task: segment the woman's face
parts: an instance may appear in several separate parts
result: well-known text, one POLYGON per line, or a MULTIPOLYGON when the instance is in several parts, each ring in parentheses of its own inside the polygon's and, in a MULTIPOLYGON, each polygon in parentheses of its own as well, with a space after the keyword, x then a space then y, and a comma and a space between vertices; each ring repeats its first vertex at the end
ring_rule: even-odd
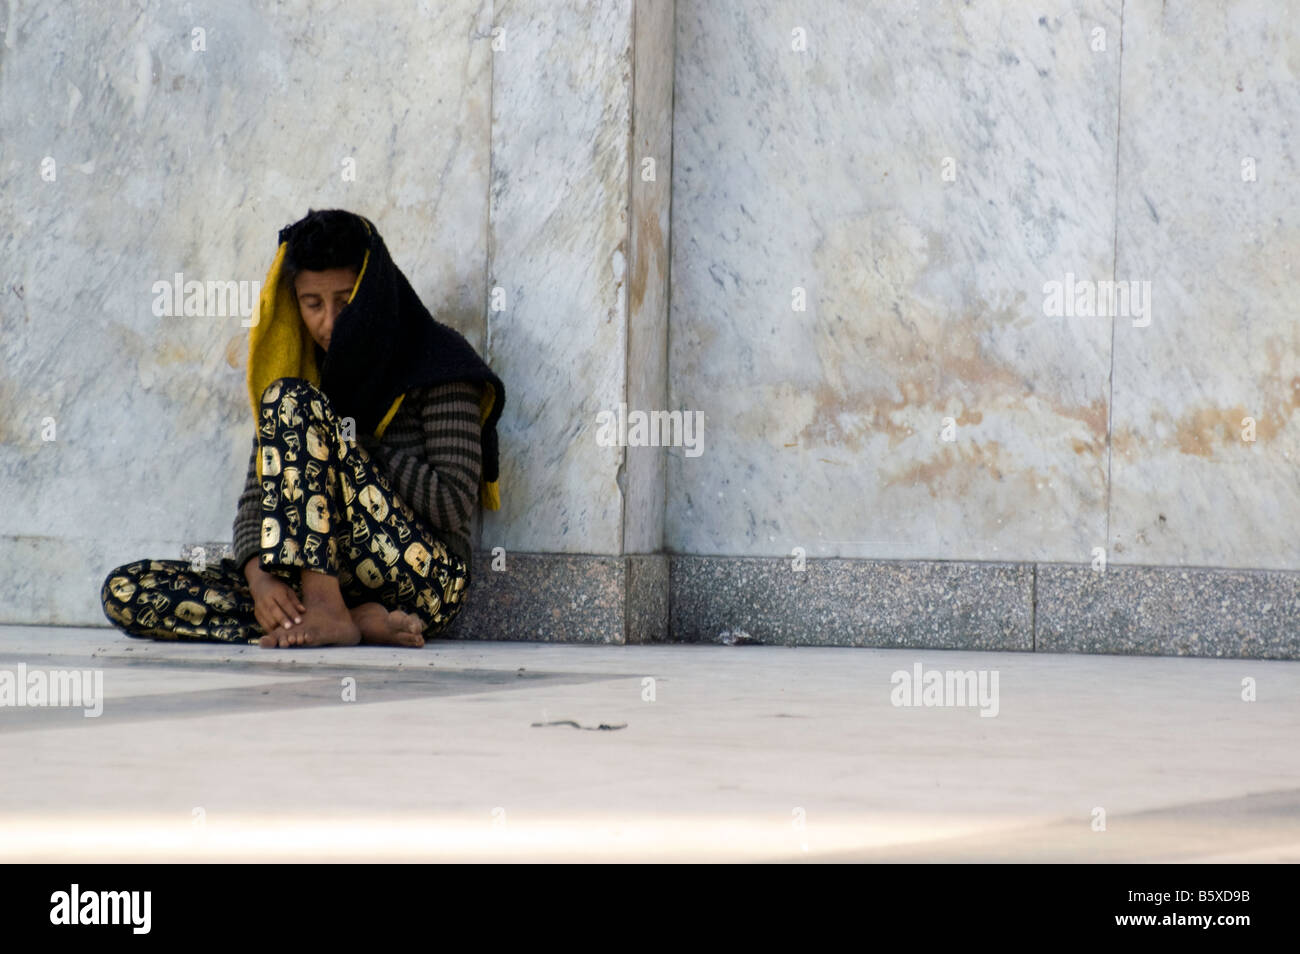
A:
POLYGON ((318 271, 301 271, 295 277, 294 286, 300 312, 304 322, 313 338, 324 350, 328 350, 334 322, 338 314, 347 303, 359 274, 356 269, 344 267, 318 271))

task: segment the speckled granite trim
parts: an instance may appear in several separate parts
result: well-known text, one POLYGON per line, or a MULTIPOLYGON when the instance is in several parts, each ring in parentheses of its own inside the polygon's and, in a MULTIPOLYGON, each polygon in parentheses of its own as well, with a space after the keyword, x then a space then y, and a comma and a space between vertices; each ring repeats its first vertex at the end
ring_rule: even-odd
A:
POLYGON ((630 555, 626 557, 628 573, 626 623, 626 642, 631 643, 667 642, 670 637, 670 558, 664 554, 630 555))
POLYGON ((492 570, 492 554, 476 551, 470 597, 454 623, 445 631, 444 638, 594 643, 652 642, 666 640, 668 613, 668 559, 667 555, 603 556, 552 554, 506 554, 505 570, 492 570))
POLYGON ((1039 564, 1037 588, 1037 651, 1285 659, 1300 659, 1300 573, 1287 571, 1117 566, 1111 565, 1102 574, 1086 566, 1039 564))
POLYGON ((851 560, 843 559, 809 560, 801 573, 793 570, 789 559, 673 556, 670 561, 671 637, 678 641, 714 642, 721 633, 742 631, 753 642, 768 644, 1003 650, 1032 650, 1033 565, 1022 564, 851 560))
MULTIPOLYGON (((793 571, 788 558, 702 557, 664 554, 616 556, 508 553, 506 572, 491 570, 492 554, 475 551, 475 577, 467 606, 445 634, 447 638, 593 643, 714 642, 725 632, 732 641, 785 645, 1002 650, 1243 658, 1300 659, 1300 571, 1111 566, 1102 575, 1085 565, 811 559, 803 573, 793 571)), ((49 607, 9 604, 3 622, 107 626, 101 615, 51 599, 49 607)), ((96 550, 91 573, 67 572, 73 556, 64 548, 57 552, 62 588, 89 603, 113 559, 96 550)), ((207 544, 206 555, 222 555, 224 544, 207 544)), ((180 557, 190 560, 193 547, 184 547, 180 557)))

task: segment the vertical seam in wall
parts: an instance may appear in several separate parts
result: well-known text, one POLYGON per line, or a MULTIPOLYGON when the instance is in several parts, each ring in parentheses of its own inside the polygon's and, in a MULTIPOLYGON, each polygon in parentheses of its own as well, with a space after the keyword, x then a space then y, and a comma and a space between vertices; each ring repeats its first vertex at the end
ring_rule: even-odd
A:
MULTIPOLYGON (((1108 412, 1106 446, 1105 536, 1103 543, 1107 554, 1111 547, 1111 518, 1114 402, 1115 339, 1118 316, 1112 313, 1109 364, 1108 389, 1108 412)), ((1124 4, 1121 0, 1119 60, 1117 82, 1117 108, 1113 216, 1112 289, 1117 281, 1118 225, 1120 176, 1119 172, 1122 128, 1122 96, 1123 36, 1124 4)))
POLYGON ((665 623, 663 642, 674 642, 673 618, 674 614, 673 585, 673 568, 674 559, 672 555, 665 552, 663 556, 664 577, 665 623))
MULTIPOLYGON (((667 411, 673 408, 671 363, 672 281, 672 247, 673 225, 672 212, 674 175, 676 60, 676 0, 673 0, 668 39, 670 62, 669 71, 670 93, 669 126, 667 143, 668 153, 668 212, 663 253, 665 257, 664 322, 664 395, 667 411)), ((663 477, 663 498, 658 550, 665 554, 667 581, 666 603, 667 607, 666 640, 673 641, 674 610, 672 584, 673 561, 667 547, 667 530, 669 503, 669 478, 670 472, 668 452, 665 448, 660 461, 663 477)))
POLYGON ((1036 562, 1031 565, 1031 651, 1036 653, 1037 649, 1036 643, 1037 631, 1037 577, 1038 565, 1036 562))
MULTIPOLYGON (((637 0, 630 0, 629 59, 629 82, 628 95, 629 115, 626 163, 626 180, 624 198, 626 213, 624 276, 622 285, 625 304, 623 316, 624 350, 622 371, 624 378, 624 402, 631 406, 632 394, 631 390, 630 351, 633 320, 630 285, 634 273, 633 248, 633 224, 635 217, 634 198, 633 194, 637 116, 636 111, 636 63, 637 55, 636 16, 637 0)), ((623 644, 631 643, 631 615, 629 611, 633 595, 631 561, 627 551, 628 494, 632 481, 629 464, 629 447, 621 447, 624 482, 620 490, 619 552, 623 567, 623 644)))
MULTIPOLYGON (((489 49, 488 106, 488 175, 486 183, 485 220, 485 246, 483 291, 484 345, 484 360, 491 366, 491 323, 492 227, 492 185, 493 163, 495 151, 493 138, 495 94, 495 56, 491 46, 492 29, 495 25, 496 11, 495 0, 487 0, 490 11, 488 41, 489 49)), ((479 552, 483 551, 483 536, 485 517, 482 505, 477 505, 477 540, 479 552)), ((471 541, 471 552, 475 543, 471 541)))

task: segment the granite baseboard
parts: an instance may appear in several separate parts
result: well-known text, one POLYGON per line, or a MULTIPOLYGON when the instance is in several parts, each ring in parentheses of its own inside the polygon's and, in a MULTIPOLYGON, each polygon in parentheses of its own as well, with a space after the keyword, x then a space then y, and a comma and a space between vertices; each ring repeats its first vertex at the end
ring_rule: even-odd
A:
MULTIPOLYGON (((715 642, 726 632, 736 641, 776 645, 838 646, 1277 659, 1300 659, 1300 571, 1109 565, 1103 573, 1084 565, 968 562, 813 559, 796 572, 789 559, 658 554, 613 556, 508 553, 505 567, 494 571, 491 553, 475 552, 475 575, 466 607, 444 635, 449 638, 621 644, 668 642, 715 642)), ((0 623, 108 626, 96 602, 103 575, 122 554, 89 540, 70 543, 22 538, 20 568, 0 595, 0 623)), ((165 553, 173 547, 157 544, 132 547, 131 553, 165 553)), ((224 556, 224 543, 204 545, 210 559, 224 556)), ((176 556, 190 561, 196 552, 188 545, 176 556)))
POLYGON ((1300 659, 1300 572, 1166 567, 1110 566, 1102 573, 1085 566, 1038 564, 1037 569, 1036 647, 1038 651, 1281 659, 1300 659))
POLYGON ((727 632, 734 641, 754 644, 1300 659, 1300 572, 1116 566, 1099 573, 1086 566, 1016 563, 815 559, 796 572, 788 558, 751 558, 674 555, 603 556, 511 554, 505 571, 492 571, 490 554, 479 554, 472 598, 447 635, 452 638, 616 643, 715 642, 727 632))
POLYGON ((757 643, 785 645, 899 647, 1032 651, 1033 569, 1031 565, 837 559, 808 560, 803 571, 793 570, 791 558, 671 557, 672 638, 684 642, 714 641, 724 630, 739 631, 757 643))
POLYGON ((664 554, 612 556, 556 554, 505 554, 503 565, 494 570, 492 553, 475 551, 470 598, 445 634, 445 638, 622 644, 660 642, 668 639, 668 556, 664 554))

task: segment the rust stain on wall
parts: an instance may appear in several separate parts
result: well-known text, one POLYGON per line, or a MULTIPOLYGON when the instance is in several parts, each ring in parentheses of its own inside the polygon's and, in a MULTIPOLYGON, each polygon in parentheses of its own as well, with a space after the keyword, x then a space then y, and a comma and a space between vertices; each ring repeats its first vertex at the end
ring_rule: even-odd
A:
POLYGON ((882 485, 886 487, 908 487, 923 485, 927 487, 932 497, 938 497, 941 490, 952 495, 976 473, 987 473, 998 482, 1010 479, 1021 485, 1029 492, 1034 492, 1051 481, 1049 477, 1014 460, 1009 460, 1000 442, 988 441, 982 443, 946 444, 938 454, 924 461, 915 461, 893 474, 882 485))
POLYGON ((656 278, 661 281, 664 277, 665 246, 657 209, 651 206, 635 211, 634 226, 638 230, 632 244, 636 258, 631 264, 631 277, 629 289, 630 308, 634 314, 641 308, 646 290, 650 263, 653 258, 656 265, 656 278))
POLYGON ((1054 412, 1063 417, 1078 420, 1085 424, 1095 441, 1104 442, 1108 427, 1108 403, 1105 398, 1100 396, 1091 403, 1083 406, 1066 404, 1059 402, 1049 402, 1054 412))
POLYGON ((190 362, 202 362, 202 354, 193 347, 193 343, 189 340, 181 341, 164 339, 155 351, 153 356, 158 366, 162 366, 190 362))
MULTIPOLYGON (((955 416, 956 424, 969 427, 983 422, 987 413, 1014 408, 1031 398, 1025 383, 1026 373, 981 350, 974 332, 980 320, 976 315, 963 320, 966 328, 944 333, 933 347, 913 336, 901 341, 896 336, 882 335, 876 363, 899 396, 881 393, 881 389, 840 390, 825 382, 812 390, 817 403, 812 421, 796 435, 802 443, 824 443, 860 451, 873 434, 886 434, 891 449, 915 433, 915 427, 896 420, 906 411, 912 419, 931 420, 937 433, 944 417, 955 416), (862 428, 849 428, 843 421, 856 419, 862 422, 862 428)), ((1040 390, 1031 396, 1058 415, 1084 424, 1092 438, 1075 451, 1100 454, 1107 436, 1108 402, 1104 395, 1085 405, 1070 404, 1040 390)), ((846 356, 819 346, 823 359, 835 363, 835 374, 841 378, 853 372, 842 364, 846 356)))
POLYGON ((1227 448, 1248 448, 1251 442, 1244 440, 1245 418, 1252 418, 1255 423, 1255 443, 1266 443, 1276 440, 1287 429, 1290 419, 1300 404, 1300 375, 1284 381, 1280 372, 1281 354, 1271 341, 1268 351, 1270 370, 1249 383, 1270 397, 1255 407, 1249 407, 1240 402, 1227 406, 1201 404, 1184 410, 1175 416, 1162 407, 1152 407, 1146 424, 1140 427, 1126 425, 1116 429, 1112 437, 1112 450, 1129 458, 1152 448, 1173 449, 1184 455, 1211 458, 1227 448), (1168 437, 1159 438, 1154 435, 1161 429, 1167 429, 1168 437))
MULTIPOLYGON (((1182 454, 1212 457, 1216 438, 1226 443, 1234 440, 1241 443, 1242 420, 1249 416, 1244 407, 1239 405, 1228 409, 1202 407, 1181 416, 1176 423, 1176 445, 1182 454)), ((1273 428, 1266 418, 1257 420, 1256 438, 1263 439, 1273 436, 1273 428)))
POLYGON ((26 414, 18 412, 21 406, 25 412, 30 413, 29 407, 20 402, 21 390, 17 384, 7 379, 0 379, 0 408, 4 408, 4 413, 0 413, 0 443, 27 443, 34 435, 39 436, 39 419, 32 415, 29 420, 26 414))
POLYGON ((1006 303, 967 298, 955 311, 935 299, 934 287, 949 287, 952 255, 945 235, 921 229, 901 212, 886 209, 848 216, 830 225, 814 251, 813 272, 823 280, 809 332, 820 360, 815 382, 806 391, 814 400, 806 425, 786 437, 806 449, 827 446, 864 454, 863 466, 878 474, 882 488, 926 486, 932 496, 993 495, 999 500, 1052 493, 1047 486, 1103 483, 1110 408, 1104 380, 1103 341, 1085 342, 1084 360, 1097 370, 1096 387, 1085 404, 1065 392, 1061 370, 1022 356, 1021 339, 1036 317, 1023 295, 1006 303), (954 418, 959 428, 955 444, 938 440, 946 417, 954 418), (864 456, 886 444, 891 452, 903 444, 907 451, 864 456), (1072 473, 1058 476, 1051 465, 1058 461, 1072 473))

